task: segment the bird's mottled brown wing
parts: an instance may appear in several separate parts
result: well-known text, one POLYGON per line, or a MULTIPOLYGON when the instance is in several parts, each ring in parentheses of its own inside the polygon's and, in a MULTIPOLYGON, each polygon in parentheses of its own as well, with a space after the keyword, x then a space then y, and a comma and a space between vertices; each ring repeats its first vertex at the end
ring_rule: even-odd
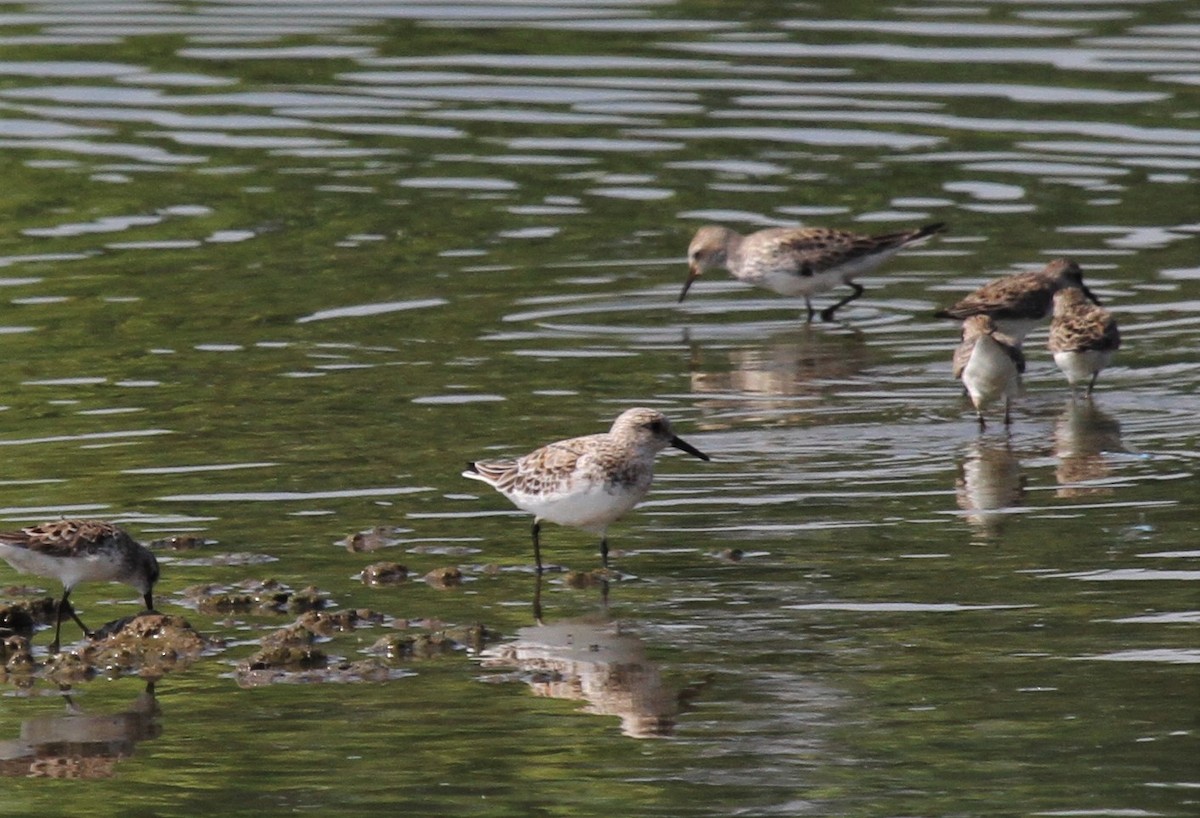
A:
POLYGON ((852 258, 876 252, 872 239, 846 231, 828 228, 804 228, 785 232, 779 238, 776 251, 779 256, 786 258, 792 267, 803 274, 812 275, 837 266, 852 258))
POLYGON ((104 540, 127 535, 113 524, 97 520, 58 520, 24 528, 19 531, 0 533, 0 542, 57 557, 69 557, 93 552, 104 540))
POLYGON ((1032 314, 1044 314, 1049 310, 1053 297, 1053 289, 1045 286, 1042 277, 1036 273, 1019 273, 989 282, 961 299, 950 307, 936 312, 937 316, 962 320, 975 314, 986 314, 998 319, 1026 316, 1032 314))
POLYGON ((778 234, 779 252, 787 255, 793 267, 802 275, 812 275, 840 266, 854 260, 890 251, 942 231, 946 226, 942 223, 935 223, 920 228, 881 235, 867 236, 843 230, 830 228, 802 228, 784 231, 778 234))
POLYGON ((551 443, 516 460, 481 462, 474 463, 474 469, 498 490, 504 493, 510 492, 535 493, 549 490, 575 471, 581 456, 588 452, 588 437, 579 437, 551 443))

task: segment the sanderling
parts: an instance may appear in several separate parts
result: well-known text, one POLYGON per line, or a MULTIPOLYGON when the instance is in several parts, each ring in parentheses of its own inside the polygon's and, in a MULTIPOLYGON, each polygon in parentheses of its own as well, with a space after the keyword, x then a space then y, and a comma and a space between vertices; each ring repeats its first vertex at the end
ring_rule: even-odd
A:
POLYGON ((1011 274, 987 283, 949 307, 935 312, 936 317, 963 320, 973 315, 986 315, 992 318, 1000 331, 1020 344, 1029 332, 1048 318, 1052 314, 1054 293, 1066 289, 1076 289, 1097 305, 1101 302, 1084 284, 1080 266, 1072 259, 1061 258, 1052 261, 1041 271, 1011 274))
POLYGON ((92 633, 76 614, 69 602, 70 593, 78 583, 86 581, 108 581, 128 584, 142 593, 147 609, 153 610, 152 589, 159 576, 159 567, 153 554, 112 523, 95 520, 60 520, 29 527, 13 532, 0 532, 0 556, 19 572, 57 579, 62 583, 64 592, 57 610, 55 637, 51 647, 52 653, 59 649, 61 625, 65 613, 69 614, 90 638, 92 633))
POLYGON ((943 230, 943 222, 910 230, 883 235, 867 236, 830 228, 768 228, 744 236, 728 228, 713 225, 701 227, 691 241, 688 252, 689 273, 679 297, 681 303, 695 279, 709 269, 723 267, 739 280, 788 296, 804 296, 809 322, 814 314, 810 296, 832 289, 840 283, 850 286, 853 293, 821 311, 822 320, 831 321, 836 310, 862 295, 864 288, 852 279, 872 271, 902 249, 943 230))
POLYGON ((1087 382, 1086 395, 1091 395, 1099 373, 1109 364, 1120 345, 1120 336, 1117 323, 1108 310, 1088 302, 1078 289, 1066 289, 1056 293, 1053 298, 1053 317, 1051 323, 1048 345, 1056 363, 1066 376, 1073 392, 1080 383, 1087 382))
POLYGON ((987 427, 983 412, 1002 397, 1005 401, 1004 422, 1007 427, 1011 422, 1011 401, 1019 392, 1021 374, 1025 369, 1025 361, 1019 345, 1011 338, 998 331, 992 319, 985 315, 973 315, 963 323, 962 340, 953 357, 953 377, 961 380, 976 410, 981 430, 987 427))
POLYGON ((538 572, 543 570, 540 553, 539 534, 541 522, 545 520, 600 535, 602 563, 608 567, 607 527, 642 500, 652 483, 655 455, 665 447, 672 446, 707 461, 708 456, 675 435, 668 419, 659 411, 647 408, 631 408, 616 418, 608 432, 569 439, 549 444, 515 460, 470 462, 463 476, 488 483, 520 509, 534 514, 532 533, 535 560, 538 572))

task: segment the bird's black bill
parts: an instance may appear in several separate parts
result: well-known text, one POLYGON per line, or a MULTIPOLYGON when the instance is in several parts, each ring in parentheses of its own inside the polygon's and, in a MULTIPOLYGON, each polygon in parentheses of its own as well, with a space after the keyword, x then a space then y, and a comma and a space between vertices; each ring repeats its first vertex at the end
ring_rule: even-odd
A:
POLYGON ((1101 306, 1101 302, 1095 294, 1086 286, 1081 284, 1080 286, 1082 291, 1088 299, 1098 306, 1101 306))
POLYGON ((682 439, 678 437, 673 437, 670 442, 670 445, 676 448, 688 453, 705 461, 710 461, 710 457, 682 439))
POLYGON ((682 303, 694 281, 699 277, 699 273, 694 268, 689 270, 689 273, 678 299, 677 303, 682 303))
POLYGON ((153 604, 152 593, 148 591, 144 596, 144 600, 147 610, 152 612, 155 610, 153 604))

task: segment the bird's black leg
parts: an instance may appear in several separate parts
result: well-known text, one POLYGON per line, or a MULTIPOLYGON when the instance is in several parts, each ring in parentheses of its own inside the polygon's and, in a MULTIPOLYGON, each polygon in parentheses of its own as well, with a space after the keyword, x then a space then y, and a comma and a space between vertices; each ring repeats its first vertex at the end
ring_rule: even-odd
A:
POLYGON ((852 281, 848 281, 847 284, 852 288, 853 292, 849 295, 821 312, 821 317, 823 321, 828 322, 832 321, 835 311, 861 296, 865 289, 860 285, 852 281))
POLYGON ((543 618, 541 602, 542 580, 542 574, 539 572, 536 577, 533 599, 533 613, 536 624, 543 625, 543 618))
POLYGON ((74 610, 69 600, 70 589, 65 589, 63 596, 59 603, 56 614, 56 627, 54 640, 50 647, 50 653, 58 653, 60 646, 61 624, 65 614, 69 614, 70 616, 79 626, 87 637, 92 637, 93 633, 82 621, 74 610))
POLYGON ((1090 381, 1086 392, 1086 396, 1091 399, 1093 392, 1098 376, 1099 372, 1097 370, 1093 375, 1090 381))
POLYGON ((609 565, 608 559, 609 549, 606 535, 603 535, 601 541, 600 548, 602 560, 602 565, 606 570, 609 565))
POLYGON ((540 520, 535 518, 532 527, 532 536, 535 560, 536 568, 538 574, 543 573, 543 567, 540 554, 539 531, 540 533, 540 520))
POLYGON ((978 412, 977 414, 980 432, 986 431, 986 422, 982 412, 978 412))
POLYGON ((807 312, 807 322, 811 323, 815 314, 815 311, 813 307, 809 296, 805 296, 805 301, 807 312))
POLYGON ((1004 424, 1007 429, 1011 424, 1011 401, 1006 397, 1005 405, 1004 424))

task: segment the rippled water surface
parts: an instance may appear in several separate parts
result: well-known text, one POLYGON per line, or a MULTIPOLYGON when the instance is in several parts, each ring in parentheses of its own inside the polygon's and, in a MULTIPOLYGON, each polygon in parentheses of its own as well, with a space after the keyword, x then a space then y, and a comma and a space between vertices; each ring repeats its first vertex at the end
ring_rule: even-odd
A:
MULTIPOLYGON (((157 603, 215 639, 211 652, 157 681, 102 676, 64 691, 48 679, 5 675, 0 741, 4 815, 863 815, 1195 815, 1200 809, 1200 569, 1197 455, 1200 366, 1200 13, 1190 2, 724 3, 650 1, 446 3, 263 1, 47 3, 0 5, 0 348, 0 521, 8 528, 70 514, 115 519, 144 541, 192 534, 203 547, 162 551, 157 603), (552 439, 600 431, 630 405, 660 406, 713 462, 664 455, 651 497, 609 531, 617 574, 606 588, 563 571, 533 574, 528 518, 459 471, 468 459, 519 454, 552 439), (931 314, 985 280, 1071 255, 1120 323, 1124 345, 1090 401, 1072 400, 1038 330, 1025 342, 1030 367, 1009 435, 995 422, 982 434, 949 369, 958 329, 931 314), (880 234, 938 220, 950 230, 863 279, 867 292, 830 323, 803 323, 803 305, 710 272, 677 304, 688 240, 697 226, 831 225, 880 234), (297 618, 287 610, 216 611, 197 603, 196 588, 268 579, 317 593, 331 610, 373 610, 356 628, 322 637, 325 669, 246 673, 260 639, 297 618), (434 635, 414 657, 372 654, 381 637, 434 635), (362 571, 380 560, 404 563, 411 577, 396 585, 365 584, 362 571), (453 565, 464 578, 447 587, 421 576, 453 565)), ((542 551, 553 564, 585 573, 600 564, 593 536, 546 525, 542 551)), ((125 586, 82 586, 72 598, 91 622, 133 613, 137 596, 125 586)), ((57 595, 57 584, 0 568, 0 581, 57 595)), ((40 662, 51 635, 34 634, 40 662)))

